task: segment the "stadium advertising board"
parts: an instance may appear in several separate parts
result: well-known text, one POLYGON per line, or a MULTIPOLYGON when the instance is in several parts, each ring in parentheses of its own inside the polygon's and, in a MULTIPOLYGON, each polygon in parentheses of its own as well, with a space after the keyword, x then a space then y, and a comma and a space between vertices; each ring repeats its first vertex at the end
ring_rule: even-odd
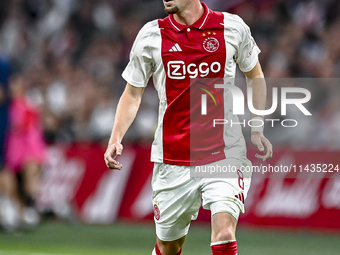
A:
MULTIPOLYGON (((150 198, 152 193, 151 184, 152 164, 149 160, 151 148, 138 145, 127 145, 124 149, 124 155, 120 160, 124 166, 124 171, 109 171, 102 162, 103 148, 92 144, 77 144, 72 146, 58 146, 50 148, 50 156, 46 165, 45 176, 43 190, 39 203, 41 208, 53 208, 61 215, 67 217, 68 208, 73 210, 79 220, 88 223, 110 224, 118 220, 129 220, 133 221, 152 220, 153 214, 153 208, 150 198)), ((246 213, 240 216, 240 224, 249 224, 257 226, 307 227, 333 229, 340 229, 340 223, 338 219, 340 212, 340 175, 338 155, 339 151, 329 151, 319 150, 311 151, 286 148, 277 148, 272 160, 264 163, 254 157, 255 151, 249 149, 248 154, 257 172, 253 173, 252 185, 246 203, 246 213), (279 166, 292 166, 289 172, 281 171, 279 166)), ((210 218, 209 211, 201 209, 198 221, 209 222, 210 218)))

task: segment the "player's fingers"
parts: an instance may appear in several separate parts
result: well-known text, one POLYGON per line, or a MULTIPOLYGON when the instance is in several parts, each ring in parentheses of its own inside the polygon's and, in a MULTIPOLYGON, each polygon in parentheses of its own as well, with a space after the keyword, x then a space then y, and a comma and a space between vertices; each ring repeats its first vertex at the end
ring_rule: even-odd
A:
POLYGON ((112 158, 105 158, 105 162, 107 167, 111 169, 120 169, 122 166, 119 162, 115 160, 111 157, 112 158))
POLYGON ((261 155, 256 153, 255 156, 257 158, 264 161, 264 155, 261 155))
POLYGON ((113 144, 109 146, 108 147, 104 155, 104 157, 105 163, 108 168, 112 170, 115 169, 119 170, 122 169, 123 165, 119 163, 119 162, 115 160, 116 156, 118 156, 122 154, 122 152, 123 146, 120 144, 113 144))
POLYGON ((263 149, 265 149, 260 136, 259 136, 255 139, 253 140, 255 140, 255 144, 259 151, 261 151, 261 152, 265 150, 263 149))
POLYGON ((109 162, 107 165, 108 168, 112 170, 121 170, 123 166, 123 165, 119 163, 120 162, 114 160, 113 162, 109 162))
POLYGON ((266 138, 263 143, 264 143, 265 147, 265 155, 263 157, 263 161, 271 159, 272 157, 273 152, 272 145, 266 138))
POLYGON ((104 155, 104 158, 105 162, 107 165, 112 163, 113 164, 115 162, 114 157, 115 157, 115 153, 114 153, 109 150, 108 149, 104 155))

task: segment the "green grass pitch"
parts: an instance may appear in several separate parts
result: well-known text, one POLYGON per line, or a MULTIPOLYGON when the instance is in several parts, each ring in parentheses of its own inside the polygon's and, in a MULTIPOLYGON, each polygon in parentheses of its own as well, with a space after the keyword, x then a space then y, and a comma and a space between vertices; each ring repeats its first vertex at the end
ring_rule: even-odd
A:
MULTIPOLYGON (((48 221, 40 225, 36 230, 29 232, 23 232, 8 234, 0 231, 0 255, 48 255, 52 254, 81 255, 93 254, 100 255, 150 255, 154 245, 155 239, 154 227, 153 224, 143 224, 119 223, 108 226, 78 225, 52 221, 48 221)), ((318 233, 310 231, 284 231, 253 229, 239 227, 237 234, 239 255, 246 255, 317 255, 321 254, 326 255, 340 255, 340 233, 318 233)), ((210 233, 210 227, 206 225, 198 225, 194 222, 191 228, 186 242, 183 249, 183 255, 196 255, 211 254, 209 245, 210 233)))

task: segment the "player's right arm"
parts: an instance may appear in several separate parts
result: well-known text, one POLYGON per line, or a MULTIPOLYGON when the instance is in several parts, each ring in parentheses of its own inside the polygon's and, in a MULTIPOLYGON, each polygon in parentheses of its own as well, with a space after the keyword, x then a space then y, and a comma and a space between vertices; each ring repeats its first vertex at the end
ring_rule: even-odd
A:
POLYGON ((158 28, 158 20, 149 22, 141 28, 133 44, 130 54, 130 59, 128 64, 122 74, 122 76, 127 82, 126 87, 120 99, 118 104, 114 123, 107 149, 104 155, 105 162, 108 168, 121 170, 122 164, 115 160, 116 157, 121 155, 123 148, 121 143, 124 136, 130 126, 135 118, 140 105, 141 99, 145 88, 152 73, 153 68, 155 65, 153 56, 150 50, 153 40, 155 32, 158 28))
POLYGON ((105 163, 109 169, 116 169, 120 170, 122 168, 122 164, 115 160, 116 156, 120 156, 122 153, 123 147, 121 143, 124 136, 130 126, 135 118, 140 105, 142 96, 144 91, 144 87, 136 87, 128 83, 119 101, 116 112, 115 119, 113 127, 109 141, 107 149, 104 155, 105 163))

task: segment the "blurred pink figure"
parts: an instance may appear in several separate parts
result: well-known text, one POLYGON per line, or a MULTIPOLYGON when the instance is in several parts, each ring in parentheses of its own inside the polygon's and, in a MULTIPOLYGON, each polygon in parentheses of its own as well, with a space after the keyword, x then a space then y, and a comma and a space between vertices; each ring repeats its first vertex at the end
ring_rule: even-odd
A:
POLYGON ((7 166, 15 172, 19 172, 21 168, 25 168, 28 164, 35 163, 40 165, 44 160, 46 152, 46 146, 43 137, 43 130, 40 117, 40 112, 30 103, 25 94, 25 84, 23 78, 19 76, 14 79, 11 84, 12 101, 10 105, 9 116, 10 125, 7 140, 7 149, 6 158, 7 166))
POLYGON ((43 136, 43 130, 38 109, 32 105, 26 96, 26 84, 23 76, 15 76, 10 81, 10 90, 12 99, 9 110, 9 127, 7 135, 6 151, 6 155, 5 159, 8 176, 7 191, 9 197, 18 204, 22 221, 30 225, 36 225, 38 222, 38 215, 35 211, 34 206, 34 202, 38 195, 40 188, 41 166, 46 155, 46 147, 43 136), (16 177, 19 173, 22 179, 23 190, 25 194, 23 198, 19 198, 16 177))

